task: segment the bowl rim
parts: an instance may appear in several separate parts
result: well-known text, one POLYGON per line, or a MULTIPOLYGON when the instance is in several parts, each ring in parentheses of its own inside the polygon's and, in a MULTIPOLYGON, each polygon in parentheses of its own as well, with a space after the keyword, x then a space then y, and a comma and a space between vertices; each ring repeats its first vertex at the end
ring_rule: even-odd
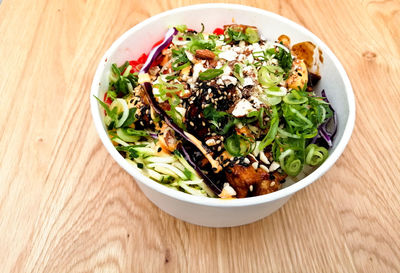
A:
POLYGON ((168 10, 148 18, 129 29, 116 40, 113 43, 103 56, 96 70, 94 78, 92 83, 90 95, 90 102, 92 115, 96 130, 102 142, 115 161, 127 172, 135 179, 161 194, 184 202, 211 207, 238 207, 253 206, 274 201, 289 196, 311 184, 319 178, 333 166, 344 150, 350 139, 354 127, 356 106, 352 86, 347 74, 339 60, 323 41, 310 31, 304 27, 282 16, 266 10, 248 6, 236 4, 232 4, 214 3, 215 4, 199 4, 186 6, 168 10), (317 45, 324 53, 330 57, 344 83, 347 99, 349 106, 349 114, 342 138, 334 151, 325 162, 310 174, 297 182, 285 188, 269 194, 239 199, 224 199, 195 196, 182 192, 171 189, 151 179, 135 169, 128 161, 117 152, 103 127, 100 111, 99 107, 94 95, 98 96, 99 86, 107 59, 126 38, 132 33, 161 18, 179 12, 200 9, 213 9, 216 8, 224 8, 244 10, 253 13, 257 13, 284 22, 297 31, 303 32, 310 36, 317 45))

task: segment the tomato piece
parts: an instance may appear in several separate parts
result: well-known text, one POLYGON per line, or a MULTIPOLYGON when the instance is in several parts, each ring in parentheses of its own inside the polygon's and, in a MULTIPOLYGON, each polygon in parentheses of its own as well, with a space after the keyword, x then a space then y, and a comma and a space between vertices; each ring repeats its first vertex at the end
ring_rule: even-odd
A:
POLYGON ((224 34, 224 30, 221 28, 218 28, 214 29, 213 33, 217 35, 223 35, 224 34))
POLYGON ((112 101, 111 98, 107 97, 107 92, 105 92, 103 100, 106 104, 111 105, 112 101))

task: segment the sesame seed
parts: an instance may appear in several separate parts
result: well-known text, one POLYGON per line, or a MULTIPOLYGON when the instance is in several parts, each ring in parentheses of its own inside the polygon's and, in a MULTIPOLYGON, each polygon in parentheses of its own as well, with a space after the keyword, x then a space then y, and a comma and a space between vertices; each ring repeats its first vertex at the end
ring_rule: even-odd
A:
POLYGON ((249 191, 252 192, 253 190, 253 185, 250 185, 249 187, 249 191))
POLYGON ((264 165, 259 165, 260 168, 267 172, 269 172, 268 168, 264 165))
POLYGON ((272 174, 270 174, 269 177, 272 181, 273 180, 275 179, 275 176, 272 174))
POLYGON ((275 181, 273 181, 272 183, 271 181, 270 187, 276 186, 275 185, 275 181))
POLYGON ((222 150, 222 147, 220 146, 218 146, 217 150, 218 152, 222 150))
POLYGON ((160 146, 157 151, 157 152, 161 152, 162 148, 160 146))
POLYGON ((206 125, 204 121, 202 121, 202 126, 205 126, 206 125))
POLYGON ((189 124, 194 127, 194 124, 191 120, 189 124))

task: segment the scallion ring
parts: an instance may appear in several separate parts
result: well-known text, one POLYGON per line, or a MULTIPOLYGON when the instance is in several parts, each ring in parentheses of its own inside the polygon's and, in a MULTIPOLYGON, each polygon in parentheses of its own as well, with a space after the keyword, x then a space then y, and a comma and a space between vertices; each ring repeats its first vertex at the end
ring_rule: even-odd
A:
POLYGON ((326 148, 318 146, 319 145, 313 144, 309 144, 311 145, 308 145, 305 151, 306 154, 305 163, 309 165, 314 166, 320 165, 325 161, 329 154, 328 150, 326 148))

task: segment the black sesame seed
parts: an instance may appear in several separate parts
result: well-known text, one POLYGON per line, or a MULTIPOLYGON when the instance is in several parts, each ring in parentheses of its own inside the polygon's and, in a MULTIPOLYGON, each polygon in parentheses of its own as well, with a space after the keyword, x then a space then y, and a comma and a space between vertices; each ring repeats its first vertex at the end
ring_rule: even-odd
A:
POLYGON ((269 175, 270 180, 275 180, 275 176, 272 174, 269 175))
POLYGON ((161 152, 162 148, 160 146, 157 151, 157 152, 161 152))

